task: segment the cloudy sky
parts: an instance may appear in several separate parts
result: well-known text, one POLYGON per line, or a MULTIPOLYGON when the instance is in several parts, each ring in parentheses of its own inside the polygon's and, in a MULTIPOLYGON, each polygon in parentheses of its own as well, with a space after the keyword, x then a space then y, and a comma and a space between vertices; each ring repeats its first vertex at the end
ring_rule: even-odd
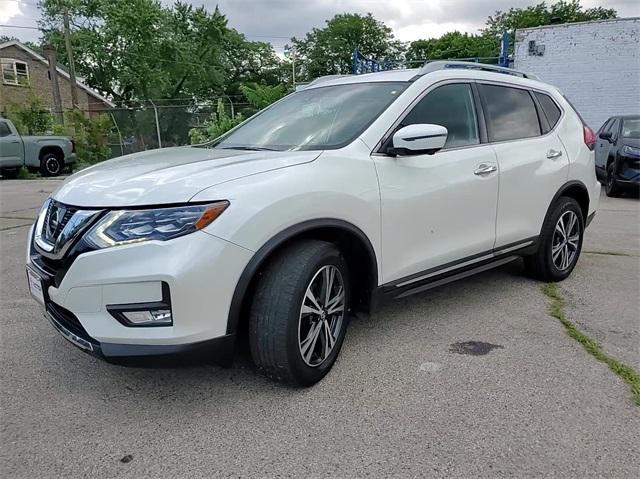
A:
MULTIPOLYGON (((253 40, 270 41, 279 53, 290 36, 301 37, 312 28, 322 26, 326 20, 339 13, 370 13, 392 27, 398 39, 405 41, 439 36, 448 31, 457 30, 472 33, 482 27, 487 17, 497 10, 507 10, 511 7, 523 7, 538 3, 542 0, 197 0, 190 2, 196 5, 204 5, 211 10, 218 4, 222 12, 228 16, 229 24, 253 40)), ((0 0, 0 23, 34 27, 39 17, 37 0, 0 0)), ((636 0, 581 0, 585 7, 600 6, 616 9, 621 17, 640 16, 640 2, 636 0)), ((10 35, 25 40, 36 40, 40 34, 37 30, 0 27, 0 35, 10 35)), ((172 4, 173 0, 160 0, 166 4, 172 4)))

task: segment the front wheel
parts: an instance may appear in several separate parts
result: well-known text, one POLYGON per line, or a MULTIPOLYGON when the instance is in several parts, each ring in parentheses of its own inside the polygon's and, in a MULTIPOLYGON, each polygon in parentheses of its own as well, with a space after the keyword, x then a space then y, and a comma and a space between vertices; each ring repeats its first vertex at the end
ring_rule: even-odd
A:
POLYGON ((63 161, 57 154, 53 153, 46 153, 41 157, 41 162, 40 171, 43 176, 58 176, 62 172, 63 166, 63 161))
POLYGON ((614 163, 611 163, 607 168, 607 174, 605 186, 605 192, 608 197, 618 197, 621 193, 621 189, 617 182, 615 178, 614 163))
POLYGON ((346 262, 337 247, 331 243, 313 240, 306 240, 291 245, 280 252, 270 262, 257 285, 255 297, 251 309, 249 323, 249 340, 252 357, 258 368, 268 376, 293 385, 310 386, 322 379, 332 367, 340 350, 348 326, 350 297, 350 279, 346 262))
POLYGON ((545 220, 541 233, 537 253, 524 258, 525 266, 530 274, 536 278, 548 282, 554 282, 563 280, 571 274, 578 260, 581 250, 584 233, 584 220, 581 208, 575 199, 567 197, 561 197, 556 204, 552 212, 545 220))

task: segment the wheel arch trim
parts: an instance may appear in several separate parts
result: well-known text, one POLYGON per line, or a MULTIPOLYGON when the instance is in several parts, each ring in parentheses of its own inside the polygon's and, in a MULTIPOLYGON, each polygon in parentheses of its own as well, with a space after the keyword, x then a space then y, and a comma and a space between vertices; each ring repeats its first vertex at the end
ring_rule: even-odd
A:
POLYGON ((552 199, 548 207, 543 223, 544 224, 551 213, 554 205, 560 197, 564 195, 568 190, 576 187, 580 189, 586 195, 588 203, 586 206, 586 211, 583 212, 583 221, 586 221, 589 213, 589 205, 591 201, 589 190, 583 182, 578 180, 571 180, 562 185, 558 190, 552 199))
POLYGON ((370 262, 369 266, 372 272, 371 287, 373 291, 378 285, 378 259, 374 248, 368 236, 358 227, 347 221, 333 218, 320 218, 306 221, 290 226, 275 235, 265 242, 252 257, 241 274, 234 291, 229 309, 227 324, 227 334, 235 334, 239 324, 246 294, 254 277, 270 256, 280 247, 295 237, 311 231, 329 228, 340 230, 355 236, 365 245, 370 262))

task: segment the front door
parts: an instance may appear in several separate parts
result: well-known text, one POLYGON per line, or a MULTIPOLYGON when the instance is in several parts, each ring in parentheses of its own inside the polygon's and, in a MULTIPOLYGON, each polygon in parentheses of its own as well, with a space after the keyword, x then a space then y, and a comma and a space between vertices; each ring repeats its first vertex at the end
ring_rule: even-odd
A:
POLYGON ((382 237, 383 281, 389 283, 434 268, 492 251, 495 238, 496 207, 498 192, 498 176, 496 155, 491 145, 481 144, 473 93, 468 83, 447 83, 428 92, 403 119, 399 127, 415 124, 438 124, 448 128, 448 138, 444 149, 432 155, 398 156, 374 155, 380 186, 382 214, 382 237))
POLYGON ((9 168, 20 167, 23 165, 22 156, 22 141, 17 133, 13 132, 6 121, 0 120, 0 168, 9 168))

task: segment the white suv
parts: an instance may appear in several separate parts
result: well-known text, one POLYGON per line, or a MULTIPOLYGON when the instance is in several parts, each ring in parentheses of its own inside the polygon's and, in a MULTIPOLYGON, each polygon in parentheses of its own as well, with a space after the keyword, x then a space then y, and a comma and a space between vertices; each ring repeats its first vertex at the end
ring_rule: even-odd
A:
POLYGON ((201 351, 229 362, 239 330, 248 335, 251 353, 257 367, 273 378, 300 385, 314 384, 328 372, 339 353, 351 315, 369 311, 382 298, 399 298, 523 257, 530 273, 547 282, 565 279, 578 261, 585 227, 596 212, 600 186, 594 174, 594 135, 558 90, 518 71, 458 62, 433 62, 419 69, 320 79, 277 102, 210 144, 150 151, 108 161, 71 176, 46 202, 29 236, 27 271, 31 293, 41 302, 51 323, 76 346, 107 359, 201 351))

